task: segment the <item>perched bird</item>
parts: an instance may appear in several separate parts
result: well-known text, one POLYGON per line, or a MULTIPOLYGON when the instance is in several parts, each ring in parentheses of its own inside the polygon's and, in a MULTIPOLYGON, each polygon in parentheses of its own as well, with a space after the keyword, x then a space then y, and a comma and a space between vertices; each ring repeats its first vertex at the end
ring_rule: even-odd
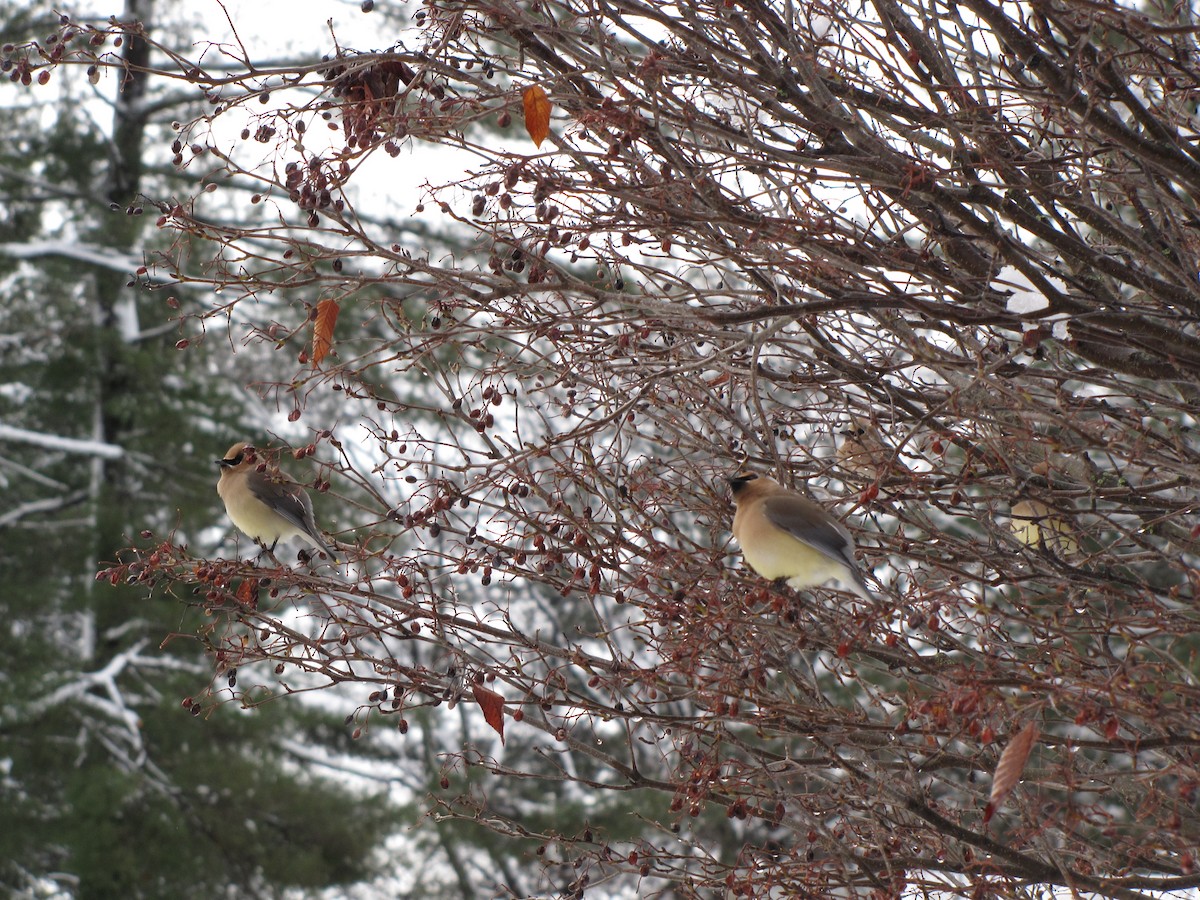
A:
POLYGON ((894 448, 885 441, 880 432, 869 420, 857 416, 852 418, 849 428, 842 432, 842 439, 836 451, 837 460, 845 470, 870 482, 887 474, 899 474, 908 472, 907 466, 898 459, 894 448))
POLYGON ((780 485, 770 478, 750 472, 744 472, 727 479, 732 489, 736 510, 732 531, 741 548, 746 563, 760 575, 770 580, 785 579, 790 586, 799 589, 815 587, 834 579, 844 588, 871 602, 878 602, 878 598, 868 589, 853 557, 854 546, 850 535, 825 509, 813 501, 780 485))
POLYGON ((1040 500, 1025 498, 1013 504, 1010 513, 1010 527, 1015 537, 1025 545, 1035 548, 1052 550, 1067 556, 1074 555, 1078 550, 1078 543, 1069 524, 1049 506, 1040 500))
POLYGON ((253 446, 242 441, 232 446, 222 459, 215 461, 220 468, 217 491, 224 503, 230 519, 237 528, 272 552, 279 541, 296 537, 327 554, 331 560, 337 560, 315 524, 311 501, 305 489, 284 473, 272 468, 259 471, 264 459, 253 446))

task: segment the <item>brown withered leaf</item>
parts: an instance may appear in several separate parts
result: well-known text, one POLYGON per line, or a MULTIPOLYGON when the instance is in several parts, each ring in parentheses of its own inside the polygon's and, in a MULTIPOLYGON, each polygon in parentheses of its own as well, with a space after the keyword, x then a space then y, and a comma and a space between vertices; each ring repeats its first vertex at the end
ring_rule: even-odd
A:
POLYGON ((1008 795, 1019 781, 1039 733, 1037 724, 1031 721, 1012 737, 1000 756, 993 779, 989 800, 984 812, 983 820, 986 825, 1003 805, 1008 795))
POLYGON ((252 580, 243 580, 236 589, 235 596, 242 605, 252 608, 257 608, 258 600, 257 582, 252 580))
POLYGON ((552 105, 545 91, 537 84, 526 89, 523 93, 523 101, 525 124, 528 133, 535 144, 538 148, 549 133, 550 119, 552 105))
POLYGON ((317 313, 314 323, 312 349, 312 366, 317 367, 328 354, 332 346, 332 337, 340 309, 340 305, 333 299, 323 299, 317 305, 317 313))
POLYGON ((504 700, 500 694, 478 684, 472 684, 472 691, 475 699, 483 713, 486 722, 500 735, 502 743, 504 743, 504 700))

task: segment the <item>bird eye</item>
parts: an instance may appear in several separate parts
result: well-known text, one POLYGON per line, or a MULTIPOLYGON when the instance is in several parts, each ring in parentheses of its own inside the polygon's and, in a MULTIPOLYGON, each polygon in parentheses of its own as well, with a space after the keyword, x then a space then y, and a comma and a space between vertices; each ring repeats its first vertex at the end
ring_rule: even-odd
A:
POLYGON ((245 451, 239 451, 237 455, 232 459, 232 464, 237 465, 241 464, 245 456, 245 451))

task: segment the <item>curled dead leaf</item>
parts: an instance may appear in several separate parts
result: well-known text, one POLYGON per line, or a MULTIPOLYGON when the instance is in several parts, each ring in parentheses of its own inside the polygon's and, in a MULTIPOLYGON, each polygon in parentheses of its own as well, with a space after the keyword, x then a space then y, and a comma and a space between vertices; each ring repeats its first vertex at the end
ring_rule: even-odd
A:
POLYGON ((340 310, 340 306, 336 301, 329 299, 323 299, 317 305, 317 313, 314 323, 312 350, 312 364, 315 369, 330 351, 332 344, 332 336, 340 310))
POLYGON ((549 133, 550 117, 552 105, 545 91, 537 84, 526 89, 523 93, 523 104, 526 129, 536 146, 540 146, 549 133))
POLYGON ((1028 722, 1009 742, 1001 754, 994 775, 988 804, 985 810, 983 818, 985 825, 1003 805, 1008 795, 1019 781, 1039 732, 1036 722, 1028 722))
POLYGON ((475 699, 483 713, 485 721, 500 735, 502 743, 504 743, 504 701, 502 695, 478 684, 473 684, 472 691, 475 699))
POLYGON ((257 608, 258 602, 257 582, 250 580, 243 580, 238 586, 235 592, 235 596, 242 605, 252 608, 257 608))

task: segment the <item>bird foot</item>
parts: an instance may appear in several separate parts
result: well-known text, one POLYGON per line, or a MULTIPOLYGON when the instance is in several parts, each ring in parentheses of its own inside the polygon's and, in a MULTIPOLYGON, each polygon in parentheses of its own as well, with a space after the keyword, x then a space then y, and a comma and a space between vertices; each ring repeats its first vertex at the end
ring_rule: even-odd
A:
POLYGON ((269 556, 277 567, 281 567, 283 565, 274 552, 277 542, 273 542, 269 547, 260 541, 256 541, 260 549, 259 553, 255 558, 255 564, 257 565, 264 555, 269 556))

